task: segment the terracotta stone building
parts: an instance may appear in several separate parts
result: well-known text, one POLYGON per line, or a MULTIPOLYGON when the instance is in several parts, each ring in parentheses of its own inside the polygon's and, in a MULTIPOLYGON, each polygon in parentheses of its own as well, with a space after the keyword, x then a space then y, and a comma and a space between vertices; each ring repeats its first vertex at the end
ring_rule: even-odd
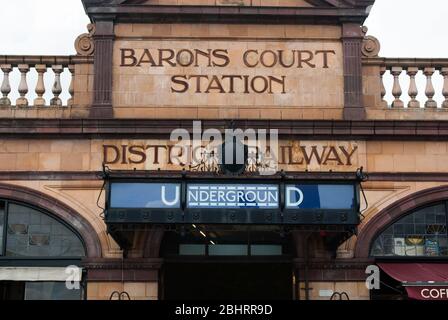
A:
POLYGON ((353 299, 447 299, 448 243, 447 233, 448 187, 448 59, 379 58, 380 43, 362 26, 375 0, 81 0, 91 21, 87 32, 76 39, 74 56, 0 56, 2 76, 0 107, 0 297, 6 299, 190 299, 210 298, 329 299, 339 297, 353 299), (277 163, 272 174, 265 174, 262 160, 237 166, 217 166, 206 161, 193 165, 171 161, 174 129, 192 134, 197 124, 204 131, 253 130, 278 134, 277 163), (379 291, 366 289, 367 266, 380 266, 381 285, 379 291), (80 289, 69 290, 65 284, 69 275, 73 285, 80 280, 80 289), (70 87, 61 85, 61 76, 71 75, 70 87), (20 83, 14 86, 9 77, 20 72, 20 83), (51 78, 54 84, 49 88, 44 80, 51 78), (424 93, 416 83, 425 81, 424 93), (433 88, 443 87, 442 95, 433 88))

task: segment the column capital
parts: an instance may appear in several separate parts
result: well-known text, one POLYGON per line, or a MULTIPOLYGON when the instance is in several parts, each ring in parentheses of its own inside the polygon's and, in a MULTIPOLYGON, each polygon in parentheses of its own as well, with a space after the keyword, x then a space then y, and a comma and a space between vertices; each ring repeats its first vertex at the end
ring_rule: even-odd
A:
POLYGON ((391 74, 394 76, 398 76, 402 73, 403 69, 402 67, 392 67, 391 70, 391 74))
POLYGON ((61 74, 63 72, 64 68, 62 65, 52 65, 52 67, 51 67, 55 74, 61 74))
POLYGON ((431 67, 426 67, 425 69, 424 67, 423 73, 427 76, 432 76, 435 72, 435 68, 431 67))
POLYGON ((0 68, 4 73, 8 73, 12 71, 13 69, 12 65, 10 64, 2 64, 1 66, 0 64, 0 68))
POLYGON ((29 72, 30 68, 31 67, 27 64, 19 64, 18 67, 19 71, 23 73, 29 72))
POLYGON ((43 73, 47 72, 47 68, 48 69, 46 65, 42 64, 39 64, 35 65, 35 68, 38 73, 43 73))
POLYGON ((407 71, 407 75, 411 76, 415 76, 418 73, 419 69, 418 67, 409 67, 405 70, 407 71))

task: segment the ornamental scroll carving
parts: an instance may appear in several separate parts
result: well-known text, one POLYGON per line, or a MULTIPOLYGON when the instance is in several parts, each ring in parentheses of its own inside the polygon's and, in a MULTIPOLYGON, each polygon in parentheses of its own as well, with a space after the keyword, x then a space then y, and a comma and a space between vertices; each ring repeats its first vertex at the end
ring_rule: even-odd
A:
POLYGON ((95 44, 94 46, 93 36, 95 32, 95 25, 93 24, 87 24, 87 29, 89 33, 82 34, 76 39, 75 44, 75 48, 78 55, 84 56, 88 56, 93 54, 95 50, 95 44))
MULTIPOLYGON (((380 51, 381 46, 379 40, 376 38, 372 36, 365 36, 364 37, 361 50, 364 57, 370 57, 368 58, 377 57, 380 51)), ((368 29, 367 27, 363 26, 362 29, 364 35, 367 33, 368 29)))

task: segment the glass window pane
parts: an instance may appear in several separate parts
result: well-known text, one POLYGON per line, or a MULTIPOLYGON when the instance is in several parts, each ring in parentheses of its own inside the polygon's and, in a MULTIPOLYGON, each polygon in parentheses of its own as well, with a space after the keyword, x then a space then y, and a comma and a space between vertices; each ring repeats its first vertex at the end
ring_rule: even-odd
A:
POLYGON ((0 202, 0 256, 3 255, 3 251, 4 235, 4 231, 5 207, 5 203, 1 201, 0 202))
POLYGON ((9 203, 6 254, 7 256, 22 257, 80 257, 85 256, 85 252, 84 247, 81 241, 74 232, 57 220, 41 212, 25 206, 9 203))
POLYGON ((401 256, 448 256, 447 247, 448 240, 447 233, 447 219, 444 203, 419 210, 402 218, 387 228, 387 230, 378 236, 373 245, 371 251, 371 255, 376 256, 388 256, 392 255, 401 256))
POLYGON ((267 256, 282 255, 282 246, 280 245, 251 245, 251 255, 254 256, 267 256))
POLYGON ((206 253, 206 247, 205 245, 191 244, 182 244, 180 245, 179 246, 179 254, 182 255, 205 255, 206 253))
POLYGON ((248 246, 246 245, 209 245, 209 255, 212 256, 212 255, 219 256, 244 256, 248 255, 248 246))
POLYGON ((70 290, 66 288, 65 282, 27 282, 25 286, 25 300, 81 300, 82 296, 82 289, 76 289, 70 290))

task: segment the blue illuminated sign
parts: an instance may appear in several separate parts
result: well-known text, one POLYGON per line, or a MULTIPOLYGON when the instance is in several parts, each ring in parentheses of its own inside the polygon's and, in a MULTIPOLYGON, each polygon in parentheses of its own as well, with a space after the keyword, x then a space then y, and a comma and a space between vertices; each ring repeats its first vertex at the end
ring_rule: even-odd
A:
POLYGON ((278 185, 246 184, 189 184, 187 192, 187 208, 248 208, 271 209, 275 209, 279 207, 279 189, 278 185))
MULTIPOLYGON (((280 186, 276 184, 232 184, 200 183, 192 184, 188 183, 186 190, 186 207, 190 209, 268 209, 280 209, 280 186)), ((120 183, 111 183, 110 198, 110 208, 148 209, 180 209, 183 196, 180 183, 120 183)), ((303 210, 318 210, 329 209, 350 210, 356 208, 355 189, 354 184, 287 184, 285 188, 284 207, 288 209, 303 210)))
POLYGON ((181 208, 180 193, 180 184, 172 183, 112 183, 111 185, 110 208, 151 208, 155 209, 166 208, 181 208))
POLYGON ((353 209, 355 205, 355 194, 354 185, 348 184, 295 184, 286 186, 286 195, 285 193, 286 202, 285 207, 288 209, 347 209, 345 210, 353 209))

